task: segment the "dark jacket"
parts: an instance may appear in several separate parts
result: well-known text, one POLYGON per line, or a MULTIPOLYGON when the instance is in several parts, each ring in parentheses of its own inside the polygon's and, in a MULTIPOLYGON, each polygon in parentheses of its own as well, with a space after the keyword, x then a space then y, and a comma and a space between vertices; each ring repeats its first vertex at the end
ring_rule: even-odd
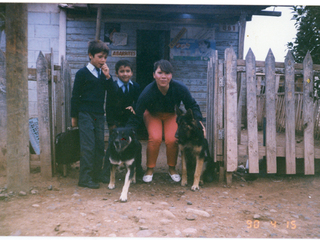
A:
POLYGON ((104 113, 105 90, 111 90, 113 86, 113 81, 112 76, 108 81, 103 73, 101 73, 100 80, 96 77, 89 71, 87 67, 84 67, 78 70, 75 77, 71 100, 71 117, 77 118, 79 112, 89 112, 105 114, 104 113))
POLYGON ((133 85, 129 83, 129 92, 126 96, 123 91, 119 86, 115 80, 113 83, 113 91, 108 91, 107 95, 106 104, 106 114, 107 122, 109 127, 115 125, 118 127, 124 127, 132 113, 128 110, 126 110, 126 107, 131 106, 135 109, 135 107, 138 98, 141 92, 140 87, 138 83, 132 81, 133 85))
POLYGON ((181 102, 184 104, 186 109, 192 109, 195 119, 202 121, 202 114, 199 106, 193 97, 192 97, 190 92, 186 85, 180 81, 177 81, 172 79, 169 84, 169 88, 167 94, 163 95, 160 91, 157 86, 156 81, 154 81, 148 85, 146 87, 142 92, 139 97, 136 106, 136 115, 132 116, 128 122, 127 127, 137 128, 142 121, 143 123, 143 115, 146 109, 149 111, 151 115, 155 115, 157 113, 175 113, 175 106, 180 106, 181 102))

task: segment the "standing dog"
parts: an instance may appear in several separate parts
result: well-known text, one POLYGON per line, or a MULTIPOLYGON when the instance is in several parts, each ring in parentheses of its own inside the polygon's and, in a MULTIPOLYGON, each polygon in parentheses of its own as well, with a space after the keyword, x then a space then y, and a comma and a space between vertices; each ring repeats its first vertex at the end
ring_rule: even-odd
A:
POLYGON ((135 133, 132 129, 128 128, 116 128, 111 131, 108 148, 109 154, 109 159, 111 164, 110 181, 108 187, 110 189, 115 189, 115 174, 117 166, 121 167, 125 167, 127 171, 126 173, 124 185, 121 192, 120 201, 125 203, 127 200, 127 196, 130 185, 131 182, 136 183, 136 169, 141 167, 141 151, 142 149, 141 144, 138 140, 135 133))
POLYGON ((182 168, 182 175, 181 186, 186 186, 189 178, 190 182, 193 177, 193 184, 191 188, 192 191, 199 190, 200 177, 204 178, 204 181, 209 182, 213 181, 215 170, 215 164, 210 156, 207 139, 204 136, 203 128, 200 122, 194 119, 193 113, 191 109, 188 109, 186 113, 184 113, 176 106, 177 119, 176 120, 178 127, 176 134, 181 152, 182 168))

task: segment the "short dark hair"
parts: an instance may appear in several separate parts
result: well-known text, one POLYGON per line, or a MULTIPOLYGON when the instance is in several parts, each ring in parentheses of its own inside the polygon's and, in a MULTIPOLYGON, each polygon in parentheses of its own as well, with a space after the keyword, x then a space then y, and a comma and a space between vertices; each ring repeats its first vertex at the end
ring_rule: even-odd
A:
POLYGON ((130 67, 130 68, 133 73, 132 65, 130 61, 126 60, 120 60, 116 63, 115 68, 115 72, 118 73, 119 68, 122 66, 126 67, 130 67))
POLYGON ((155 73, 158 68, 158 66, 161 70, 162 71, 166 73, 173 73, 173 67, 171 63, 167 60, 162 59, 154 63, 154 69, 153 73, 154 71, 155 73))
POLYGON ((91 40, 93 41, 89 41, 88 46, 88 54, 91 54, 93 56, 98 53, 102 52, 107 54, 108 56, 109 52, 109 49, 106 43, 105 43, 100 40, 91 40))

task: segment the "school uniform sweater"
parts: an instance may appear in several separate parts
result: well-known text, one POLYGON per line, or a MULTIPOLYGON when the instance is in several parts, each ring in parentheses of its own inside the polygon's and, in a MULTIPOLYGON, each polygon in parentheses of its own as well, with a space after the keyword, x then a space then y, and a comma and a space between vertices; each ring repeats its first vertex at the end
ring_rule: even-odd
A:
POLYGON ((87 67, 82 67, 76 74, 72 93, 71 102, 71 117, 77 118, 79 112, 91 112, 95 113, 104 114, 104 110, 105 92, 107 90, 112 90, 113 85, 113 81, 112 77, 107 80, 105 76, 102 72, 100 78, 95 77, 88 69, 87 67))
POLYGON ((122 89, 118 84, 117 81, 113 81, 113 87, 114 91, 108 91, 107 95, 106 104, 106 116, 109 127, 114 125, 125 126, 131 114, 130 114, 129 110, 124 109, 130 105, 135 109, 136 102, 141 92, 139 84, 132 81, 128 82, 129 90, 128 94, 125 94, 122 89))
POLYGON ((154 81, 148 85, 146 87, 142 92, 139 97, 136 106, 136 115, 132 116, 129 120, 126 126, 136 129, 143 120, 143 115, 146 109, 149 111, 151 115, 156 115, 156 113, 175 113, 175 106, 180 106, 181 102, 184 104, 186 109, 192 109, 195 119, 202 121, 202 114, 199 106, 195 100, 191 95, 186 85, 180 81, 177 81, 172 79, 169 84, 169 88, 167 94, 163 95, 160 91, 157 86, 156 81, 154 81))

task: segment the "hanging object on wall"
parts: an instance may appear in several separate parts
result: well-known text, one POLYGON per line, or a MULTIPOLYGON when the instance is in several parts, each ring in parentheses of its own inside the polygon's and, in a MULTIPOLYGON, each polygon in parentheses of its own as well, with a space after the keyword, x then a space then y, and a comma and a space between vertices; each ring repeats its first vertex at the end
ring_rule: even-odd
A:
POLYGON ((187 30, 184 26, 181 30, 175 37, 171 42, 169 45, 170 48, 173 48, 178 42, 180 40, 187 30))
POLYGON ((127 37, 128 39, 127 33, 123 33, 115 32, 113 35, 112 42, 113 40, 113 45, 116 46, 123 46, 127 45, 127 37))
POLYGON ((187 39, 180 39, 170 51, 170 58, 176 60, 181 60, 208 61, 210 57, 213 57, 214 51, 216 47, 216 42, 213 40, 209 40, 187 39))
POLYGON ((106 23, 105 25, 104 42, 105 42, 110 45, 114 43, 113 42, 114 34, 120 32, 120 24, 118 23, 106 23))

